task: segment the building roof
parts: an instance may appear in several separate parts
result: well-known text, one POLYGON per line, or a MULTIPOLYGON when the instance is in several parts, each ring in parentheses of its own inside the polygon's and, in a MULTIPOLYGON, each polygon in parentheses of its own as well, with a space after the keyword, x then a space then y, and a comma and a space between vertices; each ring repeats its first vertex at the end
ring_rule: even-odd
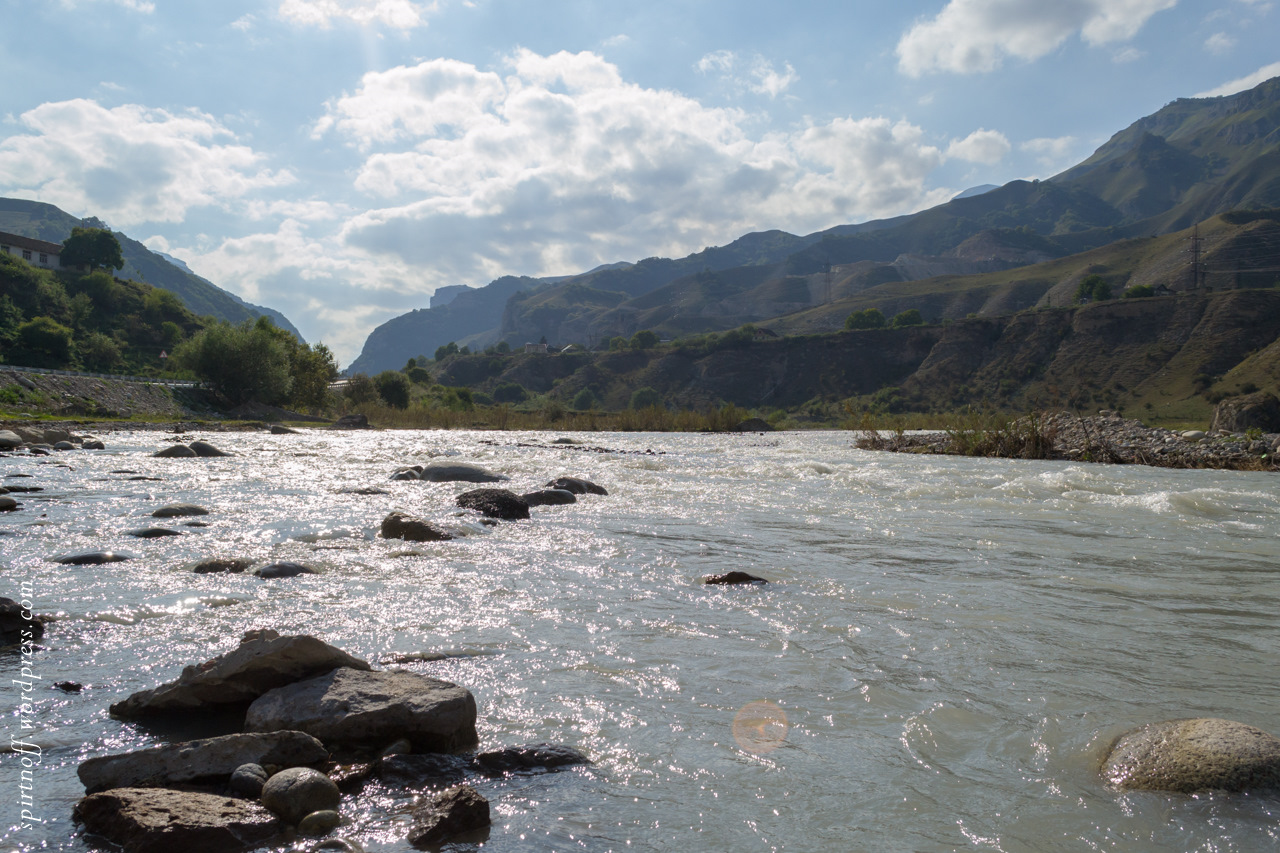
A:
POLYGON ((48 254, 60 254, 62 250, 61 244, 44 241, 4 232, 0 232, 0 244, 23 249, 27 249, 48 254))

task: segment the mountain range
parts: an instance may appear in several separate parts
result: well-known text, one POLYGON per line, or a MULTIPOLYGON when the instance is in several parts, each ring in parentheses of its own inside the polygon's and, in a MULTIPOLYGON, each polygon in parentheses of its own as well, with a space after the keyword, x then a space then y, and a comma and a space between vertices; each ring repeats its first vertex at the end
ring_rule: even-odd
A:
MULTIPOLYGON (((1227 97, 1178 99, 1116 134, 1085 161, 1049 179, 975 188, 942 205, 912 214, 833 228, 800 237, 781 231, 757 232, 679 259, 652 258, 555 279, 507 278, 455 295, 449 302, 396 317, 374 330, 348 371, 372 373, 395 368, 450 341, 478 348, 503 340, 515 346, 536 340, 592 346, 648 328, 664 338, 732 329, 751 322, 787 333, 837 331, 850 311, 872 306, 901 310, 916 306, 928 319, 991 317, 1071 298, 1080 279, 1104 266, 1116 285, 1151 280, 1176 291, 1196 285, 1188 249, 1192 236, 1144 268, 1064 260, 1106 247, 1173 233, 1229 211, 1280 207, 1280 77, 1227 97), (1038 272, 1030 277, 1010 272, 1035 265, 1038 272)), ((1241 263, 1262 270, 1273 248, 1261 237, 1260 256, 1241 263)), ((1237 245, 1219 259, 1226 265, 1244 249, 1237 245)))
MULTIPOLYGON (((181 261, 150 249, 121 232, 113 231, 120 244, 125 264, 116 274, 120 278, 134 280, 173 292, 194 314, 211 316, 235 324, 264 315, 270 317, 276 326, 289 332, 301 340, 301 334, 283 314, 276 310, 251 304, 194 273, 181 261)), ((0 198, 0 231, 61 244, 76 227, 106 228, 105 224, 95 218, 79 219, 50 204, 22 199, 0 198)))

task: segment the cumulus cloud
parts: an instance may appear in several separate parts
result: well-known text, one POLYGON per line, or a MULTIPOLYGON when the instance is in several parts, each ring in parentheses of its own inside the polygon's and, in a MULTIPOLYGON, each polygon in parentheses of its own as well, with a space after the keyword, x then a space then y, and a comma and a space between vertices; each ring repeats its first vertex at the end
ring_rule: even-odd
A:
POLYGON ((378 24, 397 29, 411 29, 425 25, 428 15, 436 10, 436 3, 415 2, 411 0, 280 0, 276 15, 284 20, 296 24, 328 28, 336 21, 346 19, 362 25, 378 24))
POLYGON ((271 171, 262 166, 262 157, 247 146, 236 144, 233 134, 208 115, 195 111, 176 113, 130 105, 107 109, 88 99, 43 104, 18 119, 28 132, 14 135, 0 142, 0 182, 12 194, 34 197, 72 211, 101 216, 119 227, 142 222, 181 222, 189 208, 207 205, 225 206, 231 201, 259 189, 290 184, 294 177, 287 171, 271 171))
POLYGON ((979 129, 963 139, 951 142, 947 150, 948 159, 959 159, 987 165, 993 165, 1001 161, 1011 150, 1011 145, 1006 137, 998 131, 979 129))
POLYGON ((1073 135, 1053 138, 1039 138, 1028 140, 1020 145, 1019 149, 1033 155, 1042 169, 1047 173, 1055 173, 1072 165, 1078 160, 1080 141, 1073 135))
POLYGON ((1219 32, 1210 36, 1205 42, 1205 49, 1213 54, 1223 55, 1228 53, 1233 49, 1236 44, 1236 39, 1229 35, 1223 32, 1219 32))
MULTIPOLYGON (((480 283, 503 273, 552 274, 586 269, 601 262, 656 254, 679 255, 763 226, 810 230, 856 219, 899 214, 948 197, 949 190, 928 191, 927 178, 946 157, 916 125, 884 118, 844 119, 783 134, 751 135, 748 115, 738 110, 708 107, 678 93, 645 88, 623 81, 616 67, 592 53, 541 55, 523 50, 509 59, 504 75, 443 59, 364 75, 359 90, 333 101, 315 129, 316 135, 336 134, 367 153, 355 186, 383 203, 350 219, 341 232, 347 245, 418 266, 434 283, 480 283)), ((974 151, 996 140, 984 131, 967 147, 974 151)))
POLYGON ((782 71, 776 70, 772 62, 761 56, 757 55, 745 61, 732 51, 720 50, 705 54, 693 67, 701 73, 716 73, 739 89, 776 98, 800 78, 790 63, 785 63, 782 71))
POLYGON ((1199 98, 1218 97, 1234 94, 1250 89, 1267 80, 1280 75, 1280 62, 1267 65, 1248 75, 1231 81, 1213 89, 1197 94, 1193 97, 1199 98))
POLYGON ((935 18, 917 21, 900 40, 896 49, 900 70, 913 77, 932 72, 976 73, 996 70, 1007 56, 1032 61, 1050 53, 1077 32, 1091 46, 1130 40, 1153 14, 1176 5, 1177 0, 1056 0, 1050 4, 1039 0, 951 0, 935 18))

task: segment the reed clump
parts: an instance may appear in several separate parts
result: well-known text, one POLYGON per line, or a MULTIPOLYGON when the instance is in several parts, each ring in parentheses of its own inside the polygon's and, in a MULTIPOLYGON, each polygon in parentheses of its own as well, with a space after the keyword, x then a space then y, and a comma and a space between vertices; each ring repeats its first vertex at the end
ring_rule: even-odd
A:
POLYGON ((969 422, 948 428, 945 432, 953 453, 964 456, 1001 458, 1044 459, 1054 458, 1057 435, 1056 425, 1042 413, 1033 412, 1016 418, 996 415, 975 415, 968 418, 969 422))

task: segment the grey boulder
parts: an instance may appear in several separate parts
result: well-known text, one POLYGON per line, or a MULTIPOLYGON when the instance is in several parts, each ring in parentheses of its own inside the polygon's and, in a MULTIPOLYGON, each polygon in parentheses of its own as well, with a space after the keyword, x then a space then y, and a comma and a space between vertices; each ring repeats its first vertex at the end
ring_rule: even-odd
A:
POLYGON ((378 672, 341 668, 329 673, 267 692, 251 704, 245 716, 245 729, 251 731, 295 730, 308 732, 326 743, 375 749, 393 740, 406 737, 417 752, 450 752, 476 743, 476 704, 472 693, 457 685, 409 672, 378 672))
POLYGON ((114 788, 139 787, 163 787, 194 782, 204 779, 224 779, 245 764, 273 764, 288 767, 314 764, 327 760, 328 752, 318 740, 302 732, 283 731, 268 733, 237 734, 165 745, 129 753, 92 758, 82 763, 77 772, 88 794, 114 788))
POLYGON ((488 774, 499 775, 513 772, 546 770, 567 766, 590 763, 589 758, 577 749, 559 744, 538 743, 529 745, 509 747, 478 753, 472 761, 478 769, 488 774))
POLYGON ((15 449, 21 446, 25 443, 22 437, 10 430, 0 430, 0 450, 6 450, 15 449))
POLYGON ((172 853, 179 850, 188 853, 211 853, 215 851, 241 851, 265 845, 286 829, 285 824, 260 805, 243 800, 203 793, 152 788, 122 788, 86 796, 75 806, 73 817, 89 832, 103 837, 121 847, 127 853, 172 853))
POLYGON ((458 482, 481 483, 507 481, 509 477, 488 470, 480 466, 466 463, 433 462, 422 468, 419 479, 432 482, 458 482))
POLYGON ((209 511, 207 508, 193 504, 171 504, 159 508, 152 512, 152 517, 159 518, 169 518, 199 516, 208 515, 209 511))
POLYGON ((252 573, 259 578, 268 579, 288 578, 306 574, 321 574, 318 570, 306 564, 290 561, 279 561, 260 567, 252 573))
POLYGON ((1280 738, 1246 724, 1218 718, 1193 718, 1151 724, 1129 731, 1116 740, 1103 763, 1101 774, 1107 782, 1121 789, 1166 791, 1189 793, 1204 790, 1222 790, 1230 792, 1280 790, 1280 738))
POLYGON ((576 503, 577 499, 574 493, 563 489, 544 489, 520 495, 521 499, 530 507, 545 505, 560 505, 576 503))
POLYGON ((608 495, 607 491, 602 487, 588 480, 576 477, 562 476, 546 484, 546 488, 567 490, 576 494, 589 494, 608 495))
POLYGON ((504 520, 529 519, 529 504, 509 490, 489 488, 468 491, 457 496, 456 503, 460 508, 474 510, 489 518, 504 520))
POLYGON ((416 846, 436 845, 458 834, 485 828, 491 823, 489 802, 473 788, 466 785, 460 785, 435 795, 414 809, 412 816, 415 821, 408 837, 409 842, 416 846))
POLYGON ((254 763, 246 763, 236 768, 231 774, 228 785, 232 793, 249 799, 258 800, 269 775, 261 765, 254 763))
POLYGON ((223 457, 233 455, 222 450, 207 442, 198 440, 190 443, 188 447, 194 452, 196 456, 205 458, 214 457, 223 457))
MULTIPOLYGON (((217 708, 239 708, 247 706, 268 691, 342 667, 357 670, 369 670, 369 664, 308 635, 279 636, 270 631, 246 638, 237 648, 198 666, 188 666, 177 680, 146 691, 141 691, 110 707, 110 714, 125 718, 217 708)), ((290 726, 279 726, 277 730, 289 730, 290 726)))
POLYGON ((174 445, 151 454, 156 458, 193 458, 197 456, 196 452, 186 445, 174 445))
POLYGON ((453 536, 426 521, 397 511, 391 513, 383 519, 380 529, 381 534, 384 539, 399 539, 418 542, 451 540, 453 536))
POLYGON ((273 774, 263 786, 261 798, 262 805, 289 823, 296 825, 305 817, 315 811, 336 809, 341 799, 341 794, 336 784, 324 774, 311 768, 295 767, 273 774))

